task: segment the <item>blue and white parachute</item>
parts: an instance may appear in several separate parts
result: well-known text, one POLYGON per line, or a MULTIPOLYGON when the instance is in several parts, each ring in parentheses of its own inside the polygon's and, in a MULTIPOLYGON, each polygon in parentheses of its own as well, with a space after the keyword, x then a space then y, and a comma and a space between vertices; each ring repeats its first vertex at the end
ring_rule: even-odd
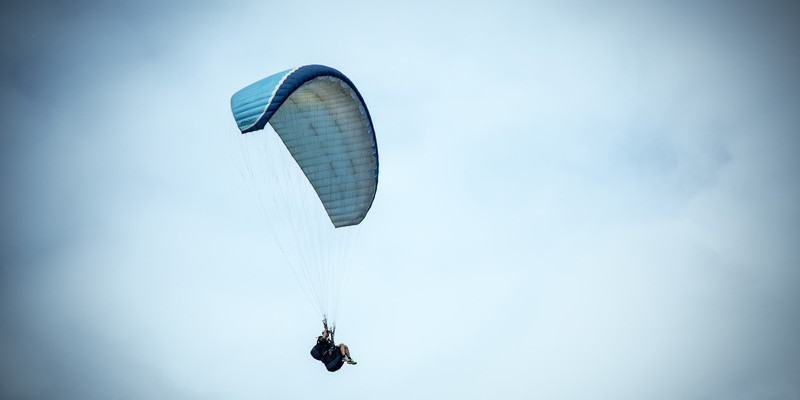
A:
POLYGON ((376 193, 378 177, 378 162, 377 145, 371 118, 362 97, 350 80, 340 72, 332 68, 320 65, 309 65, 277 73, 241 89, 231 98, 231 108, 239 129, 243 133, 261 130, 269 123, 273 127, 316 191, 334 226, 339 227, 355 225, 361 222, 370 208, 376 193))
POLYGON ((350 79, 335 69, 320 65, 308 65, 280 72, 253 83, 236 92, 231 99, 231 109, 240 135, 235 139, 244 163, 243 175, 249 181, 274 236, 289 265, 306 293, 320 312, 333 324, 347 273, 347 266, 360 224, 372 206, 378 183, 378 153, 373 123, 363 98, 350 79))

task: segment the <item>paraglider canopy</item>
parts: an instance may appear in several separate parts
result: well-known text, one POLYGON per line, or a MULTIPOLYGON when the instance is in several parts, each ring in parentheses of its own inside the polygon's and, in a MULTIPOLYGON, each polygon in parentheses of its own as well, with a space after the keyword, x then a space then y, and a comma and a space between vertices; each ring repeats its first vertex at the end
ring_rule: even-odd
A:
POLYGON ((376 193, 378 176, 378 157, 376 140, 371 118, 362 97, 350 80, 336 69, 320 65, 308 65, 277 73, 252 84, 235 93, 231 100, 231 108, 239 130, 244 133, 262 130, 268 122, 279 136, 315 190, 333 224, 336 228, 359 224, 370 209, 376 193))

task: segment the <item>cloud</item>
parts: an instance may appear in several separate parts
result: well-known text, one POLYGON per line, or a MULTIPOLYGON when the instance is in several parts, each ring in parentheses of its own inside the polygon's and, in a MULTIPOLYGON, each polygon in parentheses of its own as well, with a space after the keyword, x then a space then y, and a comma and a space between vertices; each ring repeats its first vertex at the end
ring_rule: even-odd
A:
POLYGON ((600 7, 584 1, 555 6, 516 3, 388 7, 347 3, 336 9, 253 2, 237 6, 64 3, 29 3, 3 6, 2 224, 0 288, 0 353, 0 398, 200 398, 307 397, 326 390, 351 397, 574 398, 797 397, 798 363, 796 311, 798 192, 797 182, 797 52, 790 42, 796 6, 781 2, 698 5, 616 2, 600 7), (281 259, 231 163, 228 99, 235 90, 274 71, 311 62, 328 63, 351 76, 368 103, 379 135, 381 178, 376 201, 364 225, 342 312, 341 339, 351 346, 360 366, 330 375, 305 354, 320 325, 281 259))

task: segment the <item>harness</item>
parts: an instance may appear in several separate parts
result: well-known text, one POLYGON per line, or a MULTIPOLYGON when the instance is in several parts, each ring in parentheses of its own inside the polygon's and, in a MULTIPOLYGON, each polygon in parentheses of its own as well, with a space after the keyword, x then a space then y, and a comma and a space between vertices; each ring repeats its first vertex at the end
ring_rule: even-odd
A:
POLYGON ((335 326, 334 326, 328 330, 329 334, 329 338, 330 346, 323 352, 322 357, 325 357, 331 349, 338 347, 335 344, 334 336, 335 332, 335 326))
POLYGON ((335 333, 335 326, 328 328, 326 320, 323 320, 328 333, 328 338, 323 339, 321 335, 318 339, 318 343, 312 351, 312 356, 317 360, 322 361, 328 371, 336 371, 341 367, 344 362, 342 353, 338 346, 336 346, 334 337, 335 333))

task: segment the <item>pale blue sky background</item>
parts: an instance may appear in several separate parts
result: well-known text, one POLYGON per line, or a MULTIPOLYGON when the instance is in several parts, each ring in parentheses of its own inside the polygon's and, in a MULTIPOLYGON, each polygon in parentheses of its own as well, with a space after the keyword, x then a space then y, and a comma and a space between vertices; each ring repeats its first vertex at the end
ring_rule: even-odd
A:
POLYGON ((800 188, 797 174, 800 126, 798 7, 788 1, 635 2, 625 1, 395 3, 353 2, 36 2, 3 2, 0 14, 1 88, 0 395, 1 399, 245 399, 311 398, 388 399, 800 399, 800 188), (332 375, 307 355, 320 323, 274 246, 267 228, 234 166, 226 137, 233 125, 228 102, 235 90, 274 72, 309 63, 327 64, 349 75, 368 103, 378 136, 382 170, 377 197, 363 227, 347 296, 341 305, 338 338, 350 345, 359 364, 332 375))

